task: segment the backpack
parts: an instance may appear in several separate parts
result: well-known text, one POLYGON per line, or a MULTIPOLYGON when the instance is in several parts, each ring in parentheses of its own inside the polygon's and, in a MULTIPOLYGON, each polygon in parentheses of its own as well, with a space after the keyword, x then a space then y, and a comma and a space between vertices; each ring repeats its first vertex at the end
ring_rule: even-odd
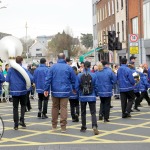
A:
POLYGON ((92 76, 88 73, 83 73, 83 75, 81 77, 81 85, 80 83, 81 90, 83 95, 87 95, 92 94, 93 90, 92 80, 92 76))

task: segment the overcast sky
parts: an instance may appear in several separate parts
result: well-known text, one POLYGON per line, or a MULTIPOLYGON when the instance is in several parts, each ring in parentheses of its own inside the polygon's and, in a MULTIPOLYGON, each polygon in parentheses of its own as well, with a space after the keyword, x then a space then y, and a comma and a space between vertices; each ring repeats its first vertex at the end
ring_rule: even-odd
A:
POLYGON ((80 36, 80 33, 92 33, 92 0, 1 0, 0 6, 3 7, 1 6, 7 5, 7 8, 3 9, 0 9, 0 32, 9 33, 19 38, 23 37, 27 34, 26 33, 25 27, 26 21, 28 26, 27 35, 33 38, 40 35, 51 35, 56 34, 63 31, 63 29, 69 28, 72 32, 74 37, 80 36))

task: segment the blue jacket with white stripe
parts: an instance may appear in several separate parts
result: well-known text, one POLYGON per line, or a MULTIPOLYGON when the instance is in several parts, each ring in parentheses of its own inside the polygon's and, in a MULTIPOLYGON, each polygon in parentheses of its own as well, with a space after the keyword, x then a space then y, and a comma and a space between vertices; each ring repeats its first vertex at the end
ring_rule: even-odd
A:
MULTIPOLYGON (((8 71, 8 73, 6 77, 6 82, 9 82, 10 94, 10 95, 14 96, 18 96, 25 95, 27 93, 28 89, 26 89, 26 82, 22 75, 19 73, 21 72, 19 72, 13 68, 10 68, 8 71)), ((27 73, 28 74, 31 81, 32 83, 33 81, 33 77, 29 72, 28 70, 22 67, 27 73)))
POLYGON ((34 82, 36 86, 36 92, 39 93, 43 94, 44 92, 44 86, 46 79, 47 73, 48 75, 49 68, 44 64, 40 64, 38 68, 35 69, 37 70, 35 70, 33 75, 34 79, 34 82))
POLYGON ((96 72, 97 77, 98 79, 98 91, 99 89, 98 95, 101 97, 111 97, 112 95, 113 83, 114 85, 117 81, 117 78, 115 74, 114 74, 110 68, 106 67, 104 67, 103 70, 99 71, 96 72))
POLYGON ((132 76, 132 71, 126 64, 122 64, 119 68, 117 74, 117 80, 118 78, 120 92, 125 92, 129 91, 134 90, 135 81, 133 75, 132 76))
MULTIPOLYGON (((78 100, 78 93, 73 93, 72 90, 69 98, 69 99, 74 100, 78 100)), ((78 76, 79 75, 76 75, 76 81, 78 76)))
POLYGON ((148 78, 146 74, 143 74, 140 79, 140 87, 139 87, 141 92, 145 92, 149 89, 147 88, 150 88, 150 83, 148 82, 148 78))
POLYGON ((82 102, 89 102, 96 101, 96 97, 98 92, 98 82, 97 77, 95 73, 90 72, 90 69, 88 69, 87 72, 88 73, 91 75, 92 79, 93 90, 92 94, 87 95, 83 95, 81 88, 81 76, 84 75, 82 74, 86 72, 85 69, 83 73, 78 74, 78 77, 76 81, 75 87, 77 92, 79 96, 79 100, 82 102))
POLYGON ((58 59, 57 64, 55 64, 51 67, 50 68, 46 78, 45 86, 44 87, 44 91, 49 91, 50 89, 50 85, 51 87, 51 93, 53 97, 58 97, 63 98, 67 97, 67 98, 69 97, 72 90, 72 89, 75 90, 75 84, 76 76, 72 68, 72 67, 69 66, 64 59, 58 59))
POLYGON ((0 70, 0 94, 2 94, 2 83, 5 82, 5 78, 2 72, 0 70))

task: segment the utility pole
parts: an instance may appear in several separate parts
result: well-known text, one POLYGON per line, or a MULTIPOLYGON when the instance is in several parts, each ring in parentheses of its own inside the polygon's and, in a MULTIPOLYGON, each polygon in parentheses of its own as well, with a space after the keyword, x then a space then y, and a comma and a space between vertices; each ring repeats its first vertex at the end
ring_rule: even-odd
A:
POLYGON ((27 21, 25 26, 26 32, 26 51, 27 61, 28 63, 28 50, 27 37, 27 30, 28 26, 27 25, 27 21))

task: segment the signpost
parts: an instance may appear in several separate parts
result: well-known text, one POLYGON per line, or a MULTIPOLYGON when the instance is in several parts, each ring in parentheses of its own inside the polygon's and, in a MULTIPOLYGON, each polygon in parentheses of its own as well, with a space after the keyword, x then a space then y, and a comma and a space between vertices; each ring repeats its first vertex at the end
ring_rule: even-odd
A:
POLYGON ((129 44, 130 54, 139 54, 139 44, 138 35, 136 34, 130 34, 129 37, 129 44))

